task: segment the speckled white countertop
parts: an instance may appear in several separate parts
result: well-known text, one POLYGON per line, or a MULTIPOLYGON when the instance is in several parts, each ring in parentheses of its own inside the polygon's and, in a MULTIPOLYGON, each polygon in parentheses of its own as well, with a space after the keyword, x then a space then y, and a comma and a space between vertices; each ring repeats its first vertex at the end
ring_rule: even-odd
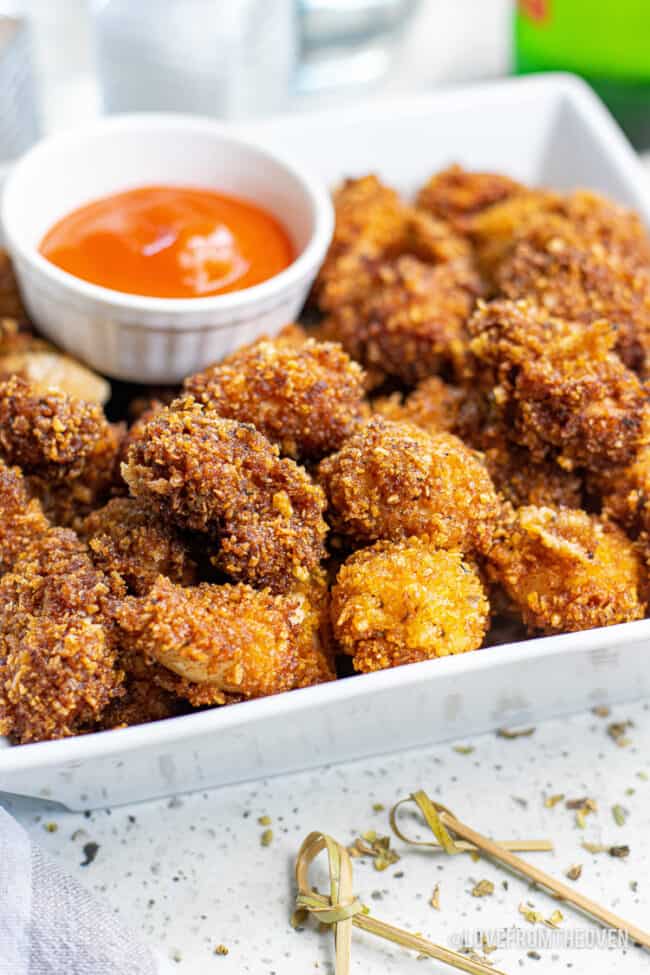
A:
MULTIPOLYGON (((367 829, 388 833, 387 807, 414 789, 423 787, 480 830, 499 838, 552 838, 557 852, 527 855, 546 870, 561 876, 573 864, 583 864, 578 888, 642 928, 650 926, 650 701, 617 707, 608 718, 588 713, 539 725, 532 736, 509 741, 490 734, 456 744, 474 746, 470 754, 455 751, 453 743, 278 779, 87 814, 72 813, 27 799, 0 797, 43 847, 100 896, 160 950, 177 973, 252 973, 258 975, 317 975, 333 971, 332 938, 311 925, 299 932, 289 926, 293 897, 292 864, 302 838, 313 829, 323 829, 347 844, 367 829), (571 799, 591 796, 599 805, 581 831, 563 801, 546 808, 543 797, 560 793, 571 799), (589 854, 581 845, 582 840, 631 848, 626 858, 589 854), (626 733, 630 743, 620 748, 606 731, 610 722, 633 721, 626 733), (272 843, 262 846, 260 816, 271 818, 272 843), (628 812, 624 825, 617 824, 611 811, 617 803, 628 812), (220 943, 229 949, 228 955, 214 954, 220 943)), ((466 931, 484 930, 508 943, 490 955, 493 962, 506 971, 603 973, 622 975, 648 970, 648 957, 636 947, 580 947, 601 929, 565 906, 559 932, 528 923, 517 909, 526 900, 548 918, 559 903, 491 863, 409 849, 396 842, 401 861, 379 873, 370 861, 354 860, 356 892, 378 917, 420 932, 440 943, 457 946, 466 931), (472 897, 473 883, 485 878, 495 883, 493 896, 472 897), (429 904, 435 884, 440 884, 440 912, 429 904)), ((353 942, 353 972, 366 975, 446 970, 355 931, 353 942)))

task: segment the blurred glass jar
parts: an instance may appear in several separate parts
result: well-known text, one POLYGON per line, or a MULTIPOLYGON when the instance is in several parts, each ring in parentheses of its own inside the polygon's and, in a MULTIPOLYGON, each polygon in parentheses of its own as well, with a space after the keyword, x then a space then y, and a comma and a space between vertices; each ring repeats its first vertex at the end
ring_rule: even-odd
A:
POLYGON ((39 110, 33 64, 29 26, 24 18, 17 16, 4 16, 4 6, 0 15, 0 166, 14 158, 27 149, 38 138, 40 127, 39 110))
POLYGON ((98 68, 104 111, 111 112, 154 110, 187 112, 226 118, 235 118, 266 114, 284 109, 290 92, 297 56, 297 23, 294 0, 97 0, 92 1, 98 68))
POLYGON ((369 85, 382 79, 391 66, 399 45, 403 30, 419 4, 419 0, 298 0, 300 23, 300 63, 297 79, 297 88, 302 94, 324 90, 369 85))

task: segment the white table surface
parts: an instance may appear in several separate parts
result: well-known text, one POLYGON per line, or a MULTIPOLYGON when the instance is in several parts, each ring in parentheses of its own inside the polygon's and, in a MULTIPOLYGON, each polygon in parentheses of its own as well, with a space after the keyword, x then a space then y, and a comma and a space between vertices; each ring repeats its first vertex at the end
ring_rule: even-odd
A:
MULTIPOLYGON (((364 831, 388 832, 387 811, 373 811, 373 804, 390 805, 416 788, 424 788, 481 831, 499 838, 552 838, 557 852, 527 855, 537 864, 560 877, 575 862, 584 865, 578 888, 641 927, 650 926, 650 701, 618 707, 607 719, 586 713, 540 724, 531 737, 507 741, 493 734, 474 738, 472 754, 456 753, 453 743, 288 777, 83 815, 26 799, 3 799, 38 842, 161 950, 173 971, 192 973, 251 973, 255 975, 306 975, 333 972, 332 936, 312 928, 297 933, 289 924, 293 900, 292 864, 303 837, 313 829, 323 829, 347 844, 364 831), (597 799, 598 812, 588 817, 584 832, 575 825, 575 814, 562 803, 547 809, 543 796, 556 793, 597 799), (628 859, 589 854, 581 846, 581 840, 631 847, 628 859), (631 719, 628 747, 619 747, 606 732, 608 723, 631 719), (261 846, 259 817, 270 816, 274 837, 270 847, 261 846), (611 809, 617 803, 629 812, 625 826, 616 825, 611 809), (86 843, 99 844, 94 862, 83 866, 86 843), (216 955, 213 948, 222 943, 230 949, 227 956, 216 955)), ((422 933, 443 944, 455 944, 465 930, 515 929, 515 944, 491 954, 492 962, 506 971, 602 973, 624 975, 648 971, 648 957, 636 947, 579 947, 601 929, 561 904, 565 918, 551 947, 540 940, 554 933, 547 928, 530 925, 517 910, 521 901, 530 900, 547 918, 559 903, 490 863, 412 850, 396 843, 402 859, 384 872, 377 872, 369 861, 354 860, 356 892, 378 917, 422 933), (485 878, 495 882, 493 897, 471 897, 473 882, 485 878), (435 884, 440 883, 440 912, 428 904, 435 884)), ((448 970, 355 932, 352 971, 366 975, 448 970)))

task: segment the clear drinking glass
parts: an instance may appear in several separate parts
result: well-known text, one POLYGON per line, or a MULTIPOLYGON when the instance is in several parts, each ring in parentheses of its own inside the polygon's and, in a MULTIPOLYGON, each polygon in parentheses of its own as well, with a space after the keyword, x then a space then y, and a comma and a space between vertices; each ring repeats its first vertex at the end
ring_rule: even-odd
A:
POLYGON ((92 0, 92 7, 99 76, 104 110, 110 112, 157 110, 188 112, 227 118, 261 115, 281 110, 286 106, 295 69, 297 20, 294 0, 167 0, 92 0))

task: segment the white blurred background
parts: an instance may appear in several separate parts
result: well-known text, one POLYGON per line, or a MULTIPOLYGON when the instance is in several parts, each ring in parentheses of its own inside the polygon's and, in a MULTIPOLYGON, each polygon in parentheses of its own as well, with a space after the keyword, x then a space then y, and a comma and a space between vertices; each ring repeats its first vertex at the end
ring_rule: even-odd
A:
POLYGON ((43 133, 97 116, 103 108, 128 110, 134 107, 207 111, 219 117, 241 117, 344 103, 357 97, 420 89, 436 84, 502 75, 509 70, 511 0, 287 0, 70 0, 0 0, 0 14, 21 15, 30 22, 39 98, 39 119, 43 133))

